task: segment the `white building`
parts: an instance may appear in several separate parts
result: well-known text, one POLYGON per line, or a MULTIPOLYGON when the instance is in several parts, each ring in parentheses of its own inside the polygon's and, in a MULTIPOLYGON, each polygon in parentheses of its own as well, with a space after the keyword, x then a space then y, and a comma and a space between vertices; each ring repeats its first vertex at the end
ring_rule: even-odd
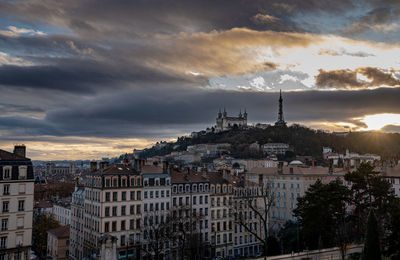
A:
POLYGON ((170 209, 171 193, 171 177, 166 171, 166 169, 152 165, 142 165, 140 168, 141 175, 143 182, 143 199, 142 203, 143 207, 142 222, 143 223, 142 230, 143 237, 142 244, 143 255, 144 259, 151 259, 152 254, 155 250, 154 247, 160 247, 159 251, 164 255, 164 259, 169 259, 170 251, 170 244, 159 244, 159 241, 153 238, 152 234, 157 232, 157 230, 161 224, 166 222, 168 219, 170 209))
POLYGON ((83 237, 84 221, 85 199, 85 188, 79 188, 76 186, 74 191, 72 195, 71 212, 70 240, 69 250, 71 259, 78 260, 83 259, 83 237))
POLYGON ((0 240, 0 259, 30 259, 30 250, 32 243, 33 198, 34 192, 34 182, 33 169, 31 160, 25 157, 25 146, 15 146, 14 154, 0 149, 0 198, 1 208, 0 217, 1 221, 0 240))
POLYGON ((224 108, 224 112, 219 111, 218 116, 216 120, 216 125, 215 129, 217 132, 229 130, 235 127, 241 128, 242 127, 247 127, 247 112, 245 111, 243 115, 240 111, 238 117, 228 117, 227 114, 226 110, 224 108))
POLYGON ((54 217, 60 224, 60 225, 65 226, 70 224, 71 214, 71 206, 69 202, 67 201, 58 201, 53 204, 52 213, 54 217))
POLYGON ((288 150, 289 152, 289 144, 281 143, 267 143, 263 145, 263 151, 268 154, 271 155, 285 154, 288 150))

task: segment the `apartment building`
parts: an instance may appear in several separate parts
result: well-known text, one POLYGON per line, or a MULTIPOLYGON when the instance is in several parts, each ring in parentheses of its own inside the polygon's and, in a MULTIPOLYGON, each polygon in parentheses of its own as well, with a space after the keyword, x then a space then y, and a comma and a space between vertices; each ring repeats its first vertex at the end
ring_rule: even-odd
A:
POLYGON ((52 213, 54 217, 60 224, 60 225, 65 226, 70 224, 71 216, 71 205, 69 201, 56 201, 53 205, 52 209, 52 213))
POLYGON ((32 163, 30 159, 26 157, 26 148, 22 144, 14 147, 14 153, 0 150, 0 198, 1 208, 0 219, 1 223, 0 238, 0 259, 29 259, 32 242, 33 197, 34 191, 34 179, 32 163))
POLYGON ((56 260, 65 260, 69 259, 70 229, 70 225, 64 225, 66 226, 61 226, 47 231, 47 259, 56 260))
POLYGON ((143 207, 142 222, 143 223, 142 230, 143 237, 142 244, 143 259, 152 259, 153 254, 157 252, 162 259, 170 259, 170 254, 171 244, 163 239, 158 239, 157 235, 160 231, 165 223, 169 221, 169 217, 171 197, 171 175, 164 169, 154 165, 145 165, 141 162, 139 168, 143 182, 143 198, 142 203, 143 207))
POLYGON ((176 258, 183 253, 178 249, 183 247, 188 251, 195 252, 194 254, 200 259, 211 256, 209 251, 210 239, 210 196, 209 190, 210 184, 206 171, 198 172, 185 167, 184 169, 175 169, 171 171, 172 187, 172 217, 175 221, 173 229, 183 241, 178 240, 174 242, 174 248, 173 257, 176 258))
POLYGON ((140 256, 141 214, 142 186, 142 178, 138 172, 131 166, 126 163, 120 164, 113 164, 109 166, 103 163, 99 170, 93 161, 91 167, 92 172, 85 177, 85 190, 83 240, 83 258, 96 258, 101 254, 105 253, 99 251, 107 241, 113 241, 117 244, 112 248, 116 251, 109 254, 116 254, 117 259, 138 259, 140 256), (109 240, 110 236, 113 239, 109 240))
POLYGON ((83 259, 83 233, 84 225, 85 195, 85 189, 76 185, 75 190, 72 195, 71 210, 71 217, 70 234, 69 257, 74 260, 79 260, 83 259))
POLYGON ((230 175, 230 171, 222 171, 208 173, 207 176, 210 182, 210 196, 211 204, 210 202, 211 234, 211 238, 212 256, 225 258, 226 257, 234 257, 233 244, 233 228, 234 224, 232 204, 233 194, 233 176, 230 175))

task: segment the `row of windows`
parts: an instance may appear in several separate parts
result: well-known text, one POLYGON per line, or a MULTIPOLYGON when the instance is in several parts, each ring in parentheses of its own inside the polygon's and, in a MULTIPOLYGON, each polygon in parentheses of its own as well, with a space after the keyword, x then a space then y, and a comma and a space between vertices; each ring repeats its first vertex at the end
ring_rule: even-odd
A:
POLYGON ((179 193, 188 192, 207 192, 209 188, 209 185, 207 184, 197 184, 191 184, 193 185, 187 184, 185 186, 183 184, 179 185, 173 185, 173 193, 177 193, 179 190, 179 193), (196 188, 198 187, 198 189, 196 188))
POLYGON ((104 231, 104 232, 108 233, 109 232, 113 232, 124 231, 129 229, 130 230, 140 229, 141 225, 140 223, 140 219, 136 219, 136 220, 131 219, 128 224, 125 220, 120 221, 119 229, 117 226, 117 221, 107 222, 105 222, 104 231), (126 225, 129 224, 129 226, 126 225))
MULTIPOLYGON (((10 209, 10 202, 8 201, 3 201, 2 204, 2 213, 8 213, 10 209)), ((24 211, 25 209, 25 201, 23 200, 19 200, 18 203, 18 211, 24 211)))
MULTIPOLYGON (((105 207, 105 216, 107 217, 112 215, 113 216, 119 216, 118 213, 118 206, 113 206, 115 207, 105 207)), ((141 214, 141 205, 131 205, 129 208, 129 213, 130 215, 141 214), (135 213, 135 209, 136 207, 136 211, 135 213)), ((120 216, 124 216, 128 214, 127 211, 127 207, 128 206, 124 205, 120 207, 120 216)))
POLYGON ((170 190, 160 190, 162 191, 157 190, 155 191, 144 191, 144 199, 151 198, 159 198, 170 197, 170 190))
POLYGON ((168 202, 161 202, 159 203, 145 203, 144 206, 144 210, 145 212, 150 211, 167 210, 169 210, 170 206, 170 203, 168 202))
MULTIPOLYGON (((119 199, 118 193, 120 193, 116 191, 114 192, 106 192, 105 195, 105 200, 106 202, 110 202, 111 200, 111 193, 112 195, 112 201, 120 201, 118 200, 124 201, 128 200, 127 197, 128 192, 127 191, 123 191, 121 192, 121 196, 119 199)), ((130 195, 129 200, 141 200, 141 191, 130 191, 130 195)))
MULTIPOLYGON (((139 176, 134 177, 130 177, 130 181, 128 184, 128 179, 126 176, 122 176, 121 179, 120 187, 127 187, 129 183, 130 185, 128 186, 141 186, 141 177, 139 176)), ((119 181, 118 176, 114 176, 112 177, 106 177, 105 180, 105 187, 119 187, 119 181)))
MULTIPOLYGON (((190 217, 190 213, 191 211, 188 209, 181 209, 177 210, 174 210, 173 213, 173 217, 176 218, 181 218, 186 217, 186 218, 190 217)), ((200 217, 204 216, 208 216, 208 208, 199 208, 197 212, 197 209, 195 208, 192 210, 192 216, 200 216, 200 217)))
MULTIPOLYGON (((11 175, 12 173, 12 166, 3 166, 2 176, 3 180, 9 180, 13 177, 11 175)), ((26 179, 27 175, 27 166, 19 166, 18 169, 18 179, 26 179)))
MULTIPOLYGON (((199 204, 199 205, 208 204, 208 197, 206 194, 203 198, 203 195, 199 195, 201 196, 192 196, 192 205, 197 205, 197 200, 199 204)), ((183 202, 183 197, 179 197, 179 205, 177 198, 173 198, 173 206, 177 206, 190 205, 190 198, 191 197, 187 196, 185 198, 185 205, 183 202)))
POLYGON ((144 182, 144 186, 169 186, 170 184, 170 178, 145 178, 143 182, 144 182))

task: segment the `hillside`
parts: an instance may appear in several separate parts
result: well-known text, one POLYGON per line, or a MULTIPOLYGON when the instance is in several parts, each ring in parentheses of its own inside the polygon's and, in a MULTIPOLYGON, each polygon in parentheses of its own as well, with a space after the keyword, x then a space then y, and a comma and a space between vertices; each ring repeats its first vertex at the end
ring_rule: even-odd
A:
POLYGON ((323 146, 328 146, 343 154, 347 148, 352 152, 356 152, 361 154, 372 153, 380 155, 384 157, 400 157, 400 134, 394 133, 368 132, 356 132, 350 133, 346 136, 339 136, 334 134, 312 129, 298 125, 293 125, 289 127, 283 128, 270 126, 265 129, 251 128, 246 130, 236 129, 229 131, 218 133, 211 133, 194 138, 182 137, 178 138, 177 143, 170 143, 160 149, 154 147, 144 150, 141 157, 145 158, 157 155, 166 155, 173 151, 174 146, 178 152, 186 149, 189 145, 204 143, 230 143, 232 146, 232 155, 236 157, 249 158, 251 155, 248 149, 248 145, 257 141, 260 145, 269 142, 278 142, 289 143, 294 149, 295 154, 300 155, 310 155, 316 158, 321 157, 322 149, 323 146), (176 148, 177 144, 180 148, 176 148))

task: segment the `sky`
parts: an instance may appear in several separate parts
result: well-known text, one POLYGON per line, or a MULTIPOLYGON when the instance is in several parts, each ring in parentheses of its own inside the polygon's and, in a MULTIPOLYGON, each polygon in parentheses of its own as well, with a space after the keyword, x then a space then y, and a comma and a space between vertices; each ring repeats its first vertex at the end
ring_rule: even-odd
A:
POLYGON ((0 149, 11 150, 13 144, 26 144, 28 156, 37 160, 94 159, 113 156, 150 146, 158 140, 170 140, 186 134, 213 126, 219 109, 226 107, 228 115, 235 116, 246 108, 249 123, 274 123, 277 119, 279 90, 283 91, 285 120, 290 124, 297 123, 318 129, 333 131, 352 131, 375 130, 400 133, 400 44, 400 2, 395 0, 229 0, 137 0, 133 1, 77 0, 62 1, 50 0, 0 0, 0 149))

